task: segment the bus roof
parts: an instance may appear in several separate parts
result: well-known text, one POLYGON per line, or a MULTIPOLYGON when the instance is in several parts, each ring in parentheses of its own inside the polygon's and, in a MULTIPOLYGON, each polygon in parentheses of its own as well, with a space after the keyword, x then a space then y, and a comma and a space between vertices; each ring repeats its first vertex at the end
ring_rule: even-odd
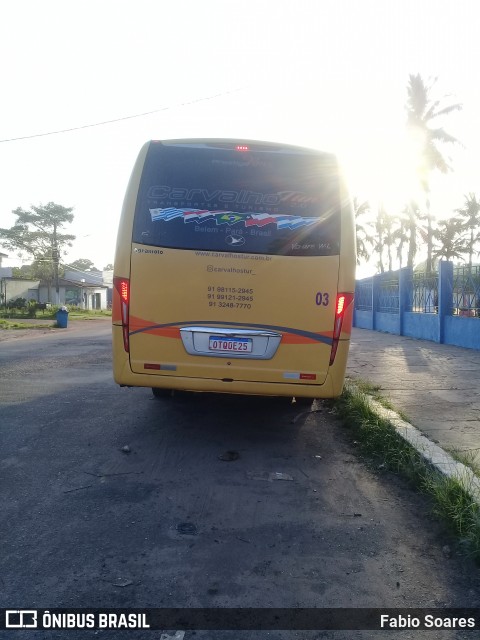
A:
POLYGON ((215 148, 222 149, 227 149, 238 148, 239 151, 250 151, 250 147, 255 151, 276 152, 274 151, 329 156, 331 157, 335 155, 332 153, 308 147, 271 141, 267 141, 238 138, 186 138, 184 139, 154 139, 150 141, 151 143, 175 146, 178 145, 215 148))

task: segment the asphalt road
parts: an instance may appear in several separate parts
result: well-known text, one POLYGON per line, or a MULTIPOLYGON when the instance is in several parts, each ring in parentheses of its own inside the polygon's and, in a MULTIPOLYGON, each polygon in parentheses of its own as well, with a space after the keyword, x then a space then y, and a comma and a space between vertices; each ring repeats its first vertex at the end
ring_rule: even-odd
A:
MULTIPOLYGON (((67 330, 4 332, 0 337, 0 540, 0 608, 47 607, 467 607, 480 606, 480 572, 466 559, 444 548, 451 544, 445 531, 430 513, 430 503, 398 480, 370 469, 358 458, 350 434, 340 425, 328 404, 313 403, 313 413, 284 400, 210 395, 186 395, 164 400, 154 399, 149 389, 120 389, 111 378, 110 323, 102 321, 71 322, 67 330)), ((184 639, 197 638, 371 638, 373 632, 220 632, 186 631, 184 639)), ((7 631, 4 638, 161 638, 161 632, 59 632, 7 631)), ((467 631, 431 631, 428 638, 472 638, 467 631)), ((399 638, 417 638, 416 631, 397 632, 399 638)))

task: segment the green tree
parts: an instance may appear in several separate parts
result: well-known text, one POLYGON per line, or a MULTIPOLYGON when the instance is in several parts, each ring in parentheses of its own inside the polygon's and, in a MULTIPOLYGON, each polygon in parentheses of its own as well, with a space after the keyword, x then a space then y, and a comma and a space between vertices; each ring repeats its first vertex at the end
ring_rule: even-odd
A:
POLYGON ((463 208, 457 209, 456 211, 465 221, 464 225, 467 232, 469 232, 469 238, 467 241, 469 260, 469 267, 472 268, 473 256, 475 252, 475 246, 480 240, 480 203, 474 193, 470 193, 464 196, 465 200, 463 208))
POLYGON ((407 129, 417 149, 417 164, 416 168, 419 181, 425 195, 427 214, 427 259, 426 268, 428 273, 432 270, 433 232, 432 217, 430 207, 430 185, 429 181, 430 173, 434 170, 438 170, 443 173, 447 173, 451 168, 439 149, 439 145, 458 142, 453 136, 449 134, 441 127, 435 126, 437 119, 447 115, 454 111, 462 109, 462 105, 458 103, 444 105, 446 96, 440 99, 431 99, 431 92, 436 82, 436 78, 427 85, 419 74, 410 75, 407 87, 407 129))
POLYGON ((86 272, 95 271, 99 271, 91 260, 87 259, 79 259, 65 266, 68 268, 72 268, 72 269, 86 272))
POLYGON ((357 264, 360 264, 361 259, 368 260, 371 254, 369 250, 374 244, 374 239, 372 235, 370 235, 371 231, 368 221, 362 220, 370 211, 370 206, 367 200, 360 203, 357 197, 353 197, 353 202, 356 230, 357 264))
POLYGON ((464 231, 464 225, 460 220, 452 218, 447 220, 439 221, 437 229, 434 232, 434 237, 439 241, 439 247, 431 253, 434 258, 444 258, 451 261, 452 258, 463 259, 463 256, 468 250, 467 244, 462 235, 464 231))
POLYGON ((67 246, 71 246, 75 236, 68 234, 60 233, 60 229, 73 220, 72 208, 67 208, 52 202, 45 205, 32 206, 30 210, 25 210, 19 207, 12 212, 17 218, 14 226, 9 229, 0 228, 0 239, 7 248, 18 252, 19 255, 28 255, 36 261, 50 261, 52 268, 52 274, 56 285, 57 303, 59 299, 59 263, 61 255, 67 246))
POLYGON ((0 239, 5 247, 17 252, 21 255, 28 255, 34 259, 43 259, 47 256, 53 257, 55 250, 61 253, 67 246, 71 246, 75 236, 58 232, 65 224, 73 222, 73 208, 67 208, 51 202, 46 205, 32 206, 30 210, 25 210, 19 207, 12 212, 18 218, 11 229, 0 228, 0 239))
MULTIPOLYGON (((12 269, 14 277, 32 279, 37 279, 52 284, 53 280, 53 268, 51 256, 47 256, 43 258, 39 257, 30 264, 26 264, 21 267, 12 269)), ((59 265, 59 277, 64 277, 64 270, 62 265, 59 265)))

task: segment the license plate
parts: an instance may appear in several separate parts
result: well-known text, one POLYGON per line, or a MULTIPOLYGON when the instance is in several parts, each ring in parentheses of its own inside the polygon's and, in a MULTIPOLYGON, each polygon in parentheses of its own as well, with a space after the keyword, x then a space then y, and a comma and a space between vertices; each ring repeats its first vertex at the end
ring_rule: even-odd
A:
POLYGON ((252 339, 248 338, 231 337, 214 336, 210 336, 209 341, 209 350, 211 351, 225 353, 248 353, 252 352, 252 339))

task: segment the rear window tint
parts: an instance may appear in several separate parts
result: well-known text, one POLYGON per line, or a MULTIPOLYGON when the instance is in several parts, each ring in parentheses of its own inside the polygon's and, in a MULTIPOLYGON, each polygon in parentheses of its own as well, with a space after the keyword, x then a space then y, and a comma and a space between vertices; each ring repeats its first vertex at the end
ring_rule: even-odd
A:
POLYGON ((327 154, 308 153, 292 150, 246 151, 196 144, 166 144, 152 141, 147 154, 137 200, 132 241, 146 245, 182 249, 277 255, 312 256, 335 255, 339 253, 340 239, 340 204, 338 170, 335 158, 327 154))

